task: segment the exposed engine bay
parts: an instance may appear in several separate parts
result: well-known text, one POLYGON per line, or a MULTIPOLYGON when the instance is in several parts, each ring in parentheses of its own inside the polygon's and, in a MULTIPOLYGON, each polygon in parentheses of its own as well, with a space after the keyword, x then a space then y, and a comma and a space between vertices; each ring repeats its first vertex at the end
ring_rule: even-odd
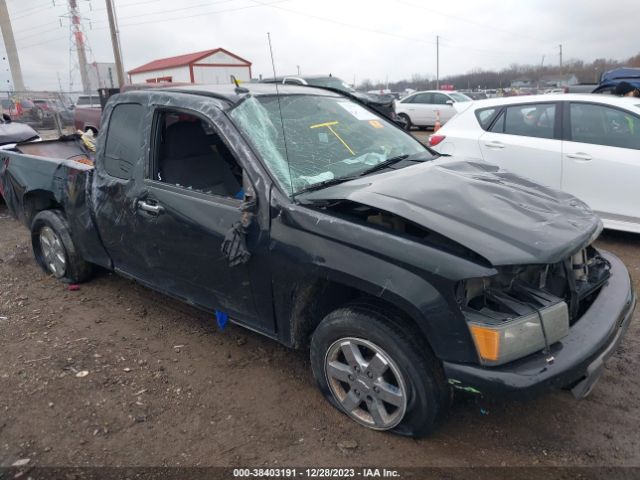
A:
MULTIPOLYGON (((476 344, 482 365, 497 366, 540 351, 546 354, 549 362, 554 361, 549 347, 567 335, 570 328, 588 308, 596 297, 599 289, 609 277, 610 264, 590 245, 554 264, 514 265, 496 267, 498 274, 490 277, 468 279, 458 283, 455 296, 476 344)), ((488 265, 489 261, 470 249, 438 233, 389 212, 348 201, 338 201, 324 206, 334 213, 371 225, 375 228, 387 230, 475 262, 488 265)))
POLYGON ((489 342, 484 349, 478 346, 482 363, 489 365, 499 365, 541 350, 547 353, 549 362, 553 361, 548 348, 569 333, 569 329, 588 308, 596 297, 599 289, 609 277, 610 264, 591 246, 587 246, 565 260, 556 264, 501 267, 497 276, 471 279, 460 282, 456 296, 476 343, 489 342))

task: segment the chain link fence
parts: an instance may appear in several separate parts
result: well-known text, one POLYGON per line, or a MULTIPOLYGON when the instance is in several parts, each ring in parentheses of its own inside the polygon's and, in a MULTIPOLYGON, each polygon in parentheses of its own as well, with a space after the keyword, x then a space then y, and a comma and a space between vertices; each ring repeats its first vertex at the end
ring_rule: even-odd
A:
MULTIPOLYGON (((81 92, 47 91, 0 91, 0 104, 2 117, 7 121, 26 123, 39 132, 43 138, 51 138, 72 132, 74 128, 74 109, 79 100, 86 102, 86 96, 81 92)), ((96 93, 95 100, 99 105, 99 100, 96 93)), ((92 99, 88 99, 91 105, 92 99)))

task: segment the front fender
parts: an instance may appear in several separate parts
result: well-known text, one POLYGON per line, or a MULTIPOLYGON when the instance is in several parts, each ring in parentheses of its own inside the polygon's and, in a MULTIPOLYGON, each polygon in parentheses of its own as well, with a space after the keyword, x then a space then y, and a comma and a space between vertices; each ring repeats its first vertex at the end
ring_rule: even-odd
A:
POLYGON ((302 290, 315 282, 322 281, 336 283, 390 303, 412 318, 424 334, 438 357, 444 359, 456 358, 460 361, 475 361, 477 357, 466 325, 453 297, 455 284, 459 279, 492 274, 494 270, 399 236, 298 205, 288 205, 272 220, 271 239, 274 297, 278 298, 278 288, 293 292, 302 290))

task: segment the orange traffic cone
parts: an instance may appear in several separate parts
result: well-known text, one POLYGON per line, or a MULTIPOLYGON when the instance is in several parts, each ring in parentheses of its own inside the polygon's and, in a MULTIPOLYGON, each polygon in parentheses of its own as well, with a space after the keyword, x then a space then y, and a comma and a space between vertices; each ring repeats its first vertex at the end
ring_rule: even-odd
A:
POLYGON ((440 115, 440 113, 438 109, 436 112, 436 119, 433 131, 436 132, 441 128, 440 115))

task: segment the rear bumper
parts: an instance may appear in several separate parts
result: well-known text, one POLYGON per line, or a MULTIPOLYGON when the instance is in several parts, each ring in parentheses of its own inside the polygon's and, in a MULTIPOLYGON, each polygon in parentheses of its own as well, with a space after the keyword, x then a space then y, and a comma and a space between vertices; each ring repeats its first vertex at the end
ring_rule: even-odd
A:
POLYGON ((554 359, 553 363, 547 364, 545 355, 540 352, 498 367, 484 367, 477 365, 443 362, 444 372, 450 383, 460 388, 471 388, 488 395, 511 395, 528 397, 550 390, 566 387, 571 387, 573 393, 578 399, 587 395, 599 377, 605 360, 614 353, 630 323, 636 303, 636 297, 628 271, 622 262, 614 255, 601 251, 602 255, 611 263, 611 277, 601 290, 597 298, 586 312, 571 328, 568 336, 550 347, 554 359))

